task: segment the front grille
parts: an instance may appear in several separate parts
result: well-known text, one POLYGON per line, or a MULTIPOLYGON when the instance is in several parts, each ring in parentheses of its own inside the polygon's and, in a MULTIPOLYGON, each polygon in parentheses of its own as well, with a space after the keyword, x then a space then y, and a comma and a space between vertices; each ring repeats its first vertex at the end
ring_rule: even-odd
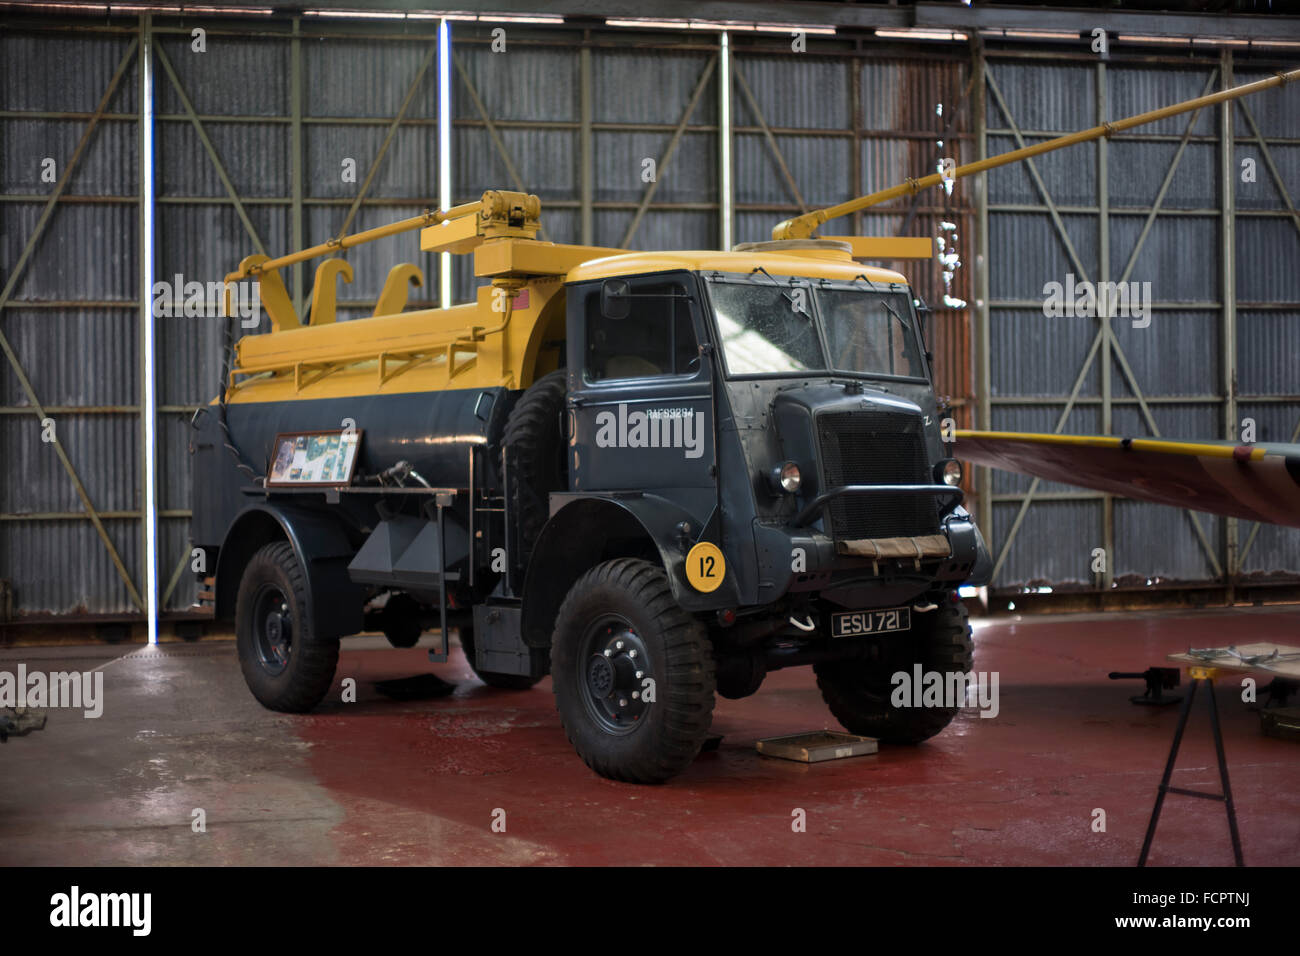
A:
MULTIPOLYGON (((825 490, 845 485, 933 485, 927 460, 920 416, 878 411, 821 414, 816 418, 825 490)), ((843 495, 828 504, 831 535, 838 540, 920 536, 939 532, 939 501, 933 496, 873 495, 843 495)))

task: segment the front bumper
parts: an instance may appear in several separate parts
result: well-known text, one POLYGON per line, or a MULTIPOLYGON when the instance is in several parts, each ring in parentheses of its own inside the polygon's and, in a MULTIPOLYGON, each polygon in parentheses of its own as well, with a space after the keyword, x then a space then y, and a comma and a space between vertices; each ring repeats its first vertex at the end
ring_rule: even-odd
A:
MULTIPOLYGON (((971 516, 956 503, 940 522, 940 534, 909 538, 869 539, 861 541, 837 541, 828 534, 798 526, 797 520, 787 525, 755 525, 755 535, 762 564, 763 604, 790 594, 818 595, 846 606, 884 606, 892 602, 902 604, 935 587, 952 589, 964 583, 984 584, 991 564, 987 548, 971 516)), ((960 490, 942 486, 945 491, 960 494, 960 490)))

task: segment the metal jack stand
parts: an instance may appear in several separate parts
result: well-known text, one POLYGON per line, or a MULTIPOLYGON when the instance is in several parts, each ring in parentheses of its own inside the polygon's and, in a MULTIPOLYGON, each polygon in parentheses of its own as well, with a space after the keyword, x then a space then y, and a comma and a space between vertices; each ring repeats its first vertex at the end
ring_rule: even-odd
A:
POLYGON ((1236 867, 1244 865, 1218 715, 1213 682, 1218 673, 1216 668, 1193 666, 1189 668, 1190 687, 1182 706, 1171 749, 1149 823, 1138 863, 1139 867, 1145 867, 1166 794, 1171 793, 1220 801, 1225 803, 1236 867), (1210 719, 1216 749, 1222 788, 1222 795, 1169 786, 1181 742, 1197 689, 1203 682, 1206 686, 1209 697, 1210 719))
POLYGON ((1152 667, 1143 672, 1110 672, 1108 676, 1110 680, 1131 679, 1143 679, 1146 684, 1146 691, 1141 695, 1130 697, 1131 702, 1138 705, 1155 706, 1164 706, 1178 703, 1182 698, 1177 695, 1165 696, 1162 691, 1176 687, 1180 684, 1180 672, 1178 668, 1152 667))

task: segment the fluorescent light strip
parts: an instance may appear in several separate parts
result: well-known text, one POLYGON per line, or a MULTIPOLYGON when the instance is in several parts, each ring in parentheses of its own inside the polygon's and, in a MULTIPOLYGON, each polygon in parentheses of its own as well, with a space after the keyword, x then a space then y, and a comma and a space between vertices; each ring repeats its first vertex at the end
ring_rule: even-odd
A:
MULTIPOLYGON (((1174 45, 1186 47, 1190 45, 1247 47, 1253 45, 1272 44, 1278 41, 1259 41, 1222 37, 1184 37, 1121 34, 1116 38, 1120 42, 1128 42, 1133 43, 1174 45)), ((1300 45, 1300 44, 1286 44, 1282 41, 1283 45, 1300 45)))
POLYGON ((1189 45, 1193 41, 1193 37, 1135 35, 1119 35, 1116 39, 1122 42, 1173 44, 1183 46, 1189 45))
POLYGON ((605 26, 612 27, 642 29, 688 30, 742 32, 804 33, 818 35, 836 35, 836 27, 765 23, 759 24, 739 22, 650 18, 605 18, 605 26))
MULTIPOLYGON (((1300 48, 1300 40, 1246 39, 1242 38, 1158 35, 1117 34, 1114 42, 1183 47, 1195 46, 1212 47, 1257 48, 1277 47, 1282 48, 1300 48)), ((1086 39, 1086 34, 1056 31, 1012 30, 993 28, 979 30, 982 36, 990 38, 1008 38, 1041 40, 1048 39, 1071 41, 1086 39)), ((903 31, 876 31, 877 35, 901 35, 903 31)))
POLYGON ((690 20, 687 24, 688 29, 706 31, 755 32, 755 26, 751 24, 715 21, 690 20))
POLYGON ((562 25, 565 21, 564 16, 547 14, 531 15, 447 13, 432 11, 411 12, 399 11, 336 10, 307 9, 302 12, 304 16, 339 19, 386 19, 397 20, 408 19, 450 21, 455 20, 472 22, 495 23, 544 24, 562 25))
POLYGON ((248 15, 259 15, 268 16, 276 12, 271 8, 252 8, 205 6, 194 6, 186 5, 181 8, 182 14, 192 13, 213 14, 248 15))
POLYGON ((633 19, 619 19, 605 18, 605 25, 612 27, 649 28, 672 29, 689 29, 689 21, 681 20, 633 19))
POLYGON ((797 25, 765 24, 757 24, 752 28, 758 32, 787 33, 802 32, 806 34, 821 35, 836 35, 836 27, 816 27, 797 25))
POLYGON ((16 2, 7 2, 0 5, 6 9, 23 9, 44 12, 65 12, 70 10, 80 12, 102 14, 107 12, 107 6, 102 4, 35 4, 16 2))
POLYGON ((209 14, 235 16, 247 16, 252 15, 269 16, 275 12, 272 8, 225 6, 199 6, 189 5, 149 6, 111 3, 101 4, 50 2, 46 3, 0 2, 0 8, 53 13, 124 14, 182 15, 189 14, 209 14))
POLYGON ((143 343, 144 411, 144 522, 148 643, 158 643, 157 508, 156 479, 156 419, 157 413, 155 345, 156 330, 151 301, 154 279, 155 234, 154 229, 154 105, 153 100, 152 37, 147 25, 142 31, 139 60, 141 108, 140 127, 141 175, 141 209, 143 244, 141 263, 143 343))
POLYGON ((302 11, 304 16, 327 18, 350 19, 406 19, 406 14, 402 12, 331 10, 309 10, 302 11))
POLYGON ((967 39, 967 34, 958 32, 940 31, 906 28, 897 30, 879 29, 874 30, 875 36, 881 38, 917 40, 954 41, 963 41, 967 39))
MULTIPOLYGON (((450 21, 444 18, 440 21, 438 33, 437 66, 438 109, 437 116, 439 180, 439 201, 441 209, 448 210, 452 207, 451 142, 451 102, 450 89, 451 33, 450 21)), ((439 307, 445 309, 452 306, 452 255, 448 252, 442 252, 439 258, 439 307)))
POLYGON ((720 245, 721 250, 730 250, 732 246, 734 208, 732 174, 732 158, 731 52, 728 33, 724 31, 720 36, 719 65, 719 176, 721 216, 720 229, 721 240, 720 245))
POLYGON ((496 14, 482 14, 477 17, 478 22, 516 23, 533 24, 563 24, 565 21, 563 16, 555 15, 518 15, 496 14))
POLYGON ((652 17, 623 18, 623 20, 617 20, 607 16, 604 20, 604 25, 613 26, 652 27, 657 30, 684 30, 690 26, 690 21, 682 20, 656 20, 652 17))
POLYGON ((1012 36, 1016 39, 1027 40, 1077 40, 1085 38, 1083 33, 1072 34, 1062 30, 980 30, 980 34, 987 36, 1012 36))

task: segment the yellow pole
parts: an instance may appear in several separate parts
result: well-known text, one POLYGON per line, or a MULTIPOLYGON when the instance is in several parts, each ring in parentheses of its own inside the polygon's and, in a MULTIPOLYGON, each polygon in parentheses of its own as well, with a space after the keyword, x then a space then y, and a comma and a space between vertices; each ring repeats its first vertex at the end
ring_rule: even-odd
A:
POLYGON ((482 200, 453 207, 445 211, 431 210, 421 215, 350 235, 329 240, 325 243, 239 270, 226 276, 226 282, 238 281, 250 276, 269 272, 277 269, 389 236, 478 213, 482 208, 482 200))
POLYGON ((956 179, 1029 158, 1040 154, 1097 139, 1176 115, 1192 111, 1291 82, 1300 78, 1300 69, 1278 73, 1271 77, 1087 129, 957 167, 946 177, 941 173, 934 173, 920 179, 908 179, 902 184, 784 221, 773 228, 772 239, 794 239, 809 238, 820 225, 832 219, 940 184, 947 178, 956 179))

